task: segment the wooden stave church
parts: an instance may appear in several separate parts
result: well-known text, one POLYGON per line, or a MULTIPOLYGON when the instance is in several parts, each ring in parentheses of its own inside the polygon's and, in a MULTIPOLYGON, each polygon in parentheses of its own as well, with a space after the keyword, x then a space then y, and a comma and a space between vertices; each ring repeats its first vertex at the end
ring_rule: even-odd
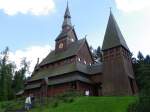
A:
POLYGON ((49 53, 44 60, 36 65, 31 77, 25 84, 24 95, 32 94, 37 97, 41 96, 48 97, 63 93, 70 90, 74 90, 84 94, 87 89, 91 96, 102 96, 102 95, 106 96, 113 95, 117 96, 124 95, 132 95, 136 94, 138 90, 134 76, 133 67, 132 69, 131 53, 127 45, 116 21, 111 11, 110 10, 110 14, 106 30, 102 47, 103 56, 102 57, 102 62, 98 63, 95 63, 88 45, 86 38, 78 40, 75 30, 71 22, 71 17, 68 5, 67 5, 62 26, 62 31, 58 36, 55 41, 55 50, 49 53))

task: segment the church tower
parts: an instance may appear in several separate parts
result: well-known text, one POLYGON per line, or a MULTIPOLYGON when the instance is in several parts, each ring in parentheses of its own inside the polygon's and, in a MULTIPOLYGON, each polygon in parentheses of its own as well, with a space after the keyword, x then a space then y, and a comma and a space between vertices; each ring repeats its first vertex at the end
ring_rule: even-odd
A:
POLYGON ((109 19, 106 30, 102 47, 103 55, 103 88, 102 86, 103 91, 103 95, 132 95, 136 93, 137 91, 136 83, 134 77, 134 76, 131 59, 131 53, 120 30, 118 25, 111 11, 110 12, 110 13, 109 19))
POLYGON ((65 10, 63 25, 62 23, 62 28, 61 32, 58 36, 55 41, 56 42, 55 47, 56 53, 59 52, 64 51, 68 48, 71 43, 76 41, 78 40, 76 34, 76 33, 73 26, 72 25, 71 21, 71 17, 68 4, 67 2, 66 12, 65 10))

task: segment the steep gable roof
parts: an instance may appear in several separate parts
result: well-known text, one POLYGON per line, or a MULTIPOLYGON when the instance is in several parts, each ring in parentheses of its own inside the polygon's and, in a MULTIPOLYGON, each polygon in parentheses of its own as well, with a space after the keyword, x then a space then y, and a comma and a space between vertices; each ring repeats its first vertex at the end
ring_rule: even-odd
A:
POLYGON ((129 49, 122 34, 118 25, 111 11, 110 13, 109 20, 107 26, 107 28, 105 34, 103 43, 102 50, 106 50, 111 48, 119 46, 123 46, 126 50, 130 50, 129 49))
POLYGON ((70 44, 70 45, 67 50, 66 50, 62 52, 57 52, 57 53, 54 51, 50 52, 48 55, 39 65, 42 66, 46 64, 49 64, 63 59, 76 55, 78 51, 80 48, 80 46, 84 44, 85 43, 85 39, 81 39, 81 40, 76 41, 70 44))

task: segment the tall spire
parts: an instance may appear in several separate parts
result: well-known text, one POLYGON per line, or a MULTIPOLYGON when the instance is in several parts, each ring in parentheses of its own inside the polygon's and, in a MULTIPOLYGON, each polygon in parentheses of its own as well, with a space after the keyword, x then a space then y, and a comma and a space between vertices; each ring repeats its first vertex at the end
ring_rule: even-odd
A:
POLYGON ((67 5, 66 10, 64 16, 64 21, 63 21, 61 33, 59 34, 55 41, 58 41, 65 38, 68 38, 68 41, 70 38, 70 41, 72 37, 74 41, 77 40, 78 40, 77 37, 74 27, 73 25, 72 27, 71 19, 71 15, 70 14, 68 2, 67 1, 67 5), (70 32, 72 33, 67 33, 70 32))
POLYGON ((108 24, 107 23, 107 28, 105 34, 103 43, 102 50, 105 50, 119 46, 123 46, 125 49, 129 50, 129 49, 122 34, 120 29, 112 13, 111 8, 110 9, 110 14, 108 24))
POLYGON ((72 27, 71 21, 71 17, 68 4, 68 0, 67 2, 67 5, 64 17, 64 19, 62 27, 64 29, 68 27, 68 26, 71 27, 72 27))

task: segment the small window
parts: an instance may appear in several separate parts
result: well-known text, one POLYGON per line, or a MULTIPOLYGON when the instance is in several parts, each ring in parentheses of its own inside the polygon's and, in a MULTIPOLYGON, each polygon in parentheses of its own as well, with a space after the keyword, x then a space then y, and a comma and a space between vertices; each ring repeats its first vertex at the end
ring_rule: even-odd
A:
POLYGON ((79 57, 78 59, 79 63, 81 60, 79 57))
POLYGON ((74 40, 75 39, 71 38, 71 42, 74 42, 74 40))
POLYGON ((88 64, 87 63, 84 59, 84 64, 88 64))

